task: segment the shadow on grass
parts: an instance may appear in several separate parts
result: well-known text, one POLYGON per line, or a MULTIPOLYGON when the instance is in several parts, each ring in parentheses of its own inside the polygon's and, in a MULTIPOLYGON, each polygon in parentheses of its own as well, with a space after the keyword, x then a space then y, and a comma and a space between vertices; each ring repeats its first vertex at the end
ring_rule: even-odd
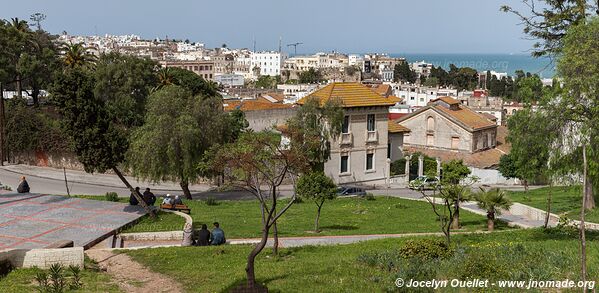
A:
POLYGON ((350 225, 331 225, 327 226, 321 226, 320 229, 323 230, 355 230, 359 229, 358 227, 350 225))
MULTIPOLYGON (((268 284, 273 281, 287 278, 289 276, 286 274, 284 275, 272 276, 271 278, 263 279, 260 278, 256 279, 256 282, 263 285, 263 286, 268 287, 268 284)), ((228 293, 240 286, 245 284, 247 281, 244 277, 243 279, 239 279, 235 281, 228 286, 224 289, 219 292, 223 293, 228 293)), ((269 289, 269 293, 279 293, 282 291, 278 290, 273 290, 269 289)))

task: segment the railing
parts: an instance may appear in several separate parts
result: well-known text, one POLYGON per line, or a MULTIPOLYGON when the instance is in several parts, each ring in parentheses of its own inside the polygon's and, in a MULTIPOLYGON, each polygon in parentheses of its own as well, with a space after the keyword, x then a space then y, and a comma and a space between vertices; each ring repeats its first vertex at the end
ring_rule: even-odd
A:
POLYGON ((378 142, 378 133, 375 129, 375 131, 367 131, 366 134, 366 141, 369 142, 378 142))
POLYGON ((339 145, 341 146, 348 145, 352 145, 353 143, 353 136, 351 132, 347 133, 342 133, 340 136, 339 141, 339 145))

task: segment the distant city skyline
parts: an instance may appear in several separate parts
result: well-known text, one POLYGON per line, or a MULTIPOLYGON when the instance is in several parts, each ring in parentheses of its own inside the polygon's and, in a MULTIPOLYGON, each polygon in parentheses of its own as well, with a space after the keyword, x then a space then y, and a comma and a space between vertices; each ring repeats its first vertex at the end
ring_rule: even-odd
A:
POLYGON ((508 4, 523 9, 520 2, 504 0, 462 0, 448 1, 434 0, 412 1, 376 0, 284 1, 277 0, 209 2, 187 0, 164 2, 149 6, 150 1, 128 1, 106 0, 100 5, 84 5, 85 1, 65 0, 52 1, 36 0, 23 0, 4 5, 0 11, 0 18, 5 19, 16 17, 29 21, 29 15, 38 12, 46 14, 47 18, 42 24, 43 28, 56 35, 64 31, 75 35, 136 34, 145 39, 163 38, 180 39, 203 43, 209 48, 220 47, 223 43, 234 48, 252 48, 255 39, 257 50, 277 50, 282 37, 282 51, 293 52, 293 47, 287 47, 288 43, 302 42, 296 52, 303 53, 338 51, 348 53, 383 52, 398 54, 418 53, 437 54, 447 53, 504 54, 527 54, 532 45, 531 40, 525 40, 516 16, 498 11, 501 5, 508 4))

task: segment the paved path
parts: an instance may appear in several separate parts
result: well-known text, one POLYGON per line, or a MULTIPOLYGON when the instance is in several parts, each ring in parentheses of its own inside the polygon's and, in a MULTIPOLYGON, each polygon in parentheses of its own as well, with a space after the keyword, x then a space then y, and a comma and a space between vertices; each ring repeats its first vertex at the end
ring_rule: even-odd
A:
POLYGON ((90 200, 60 196, 26 193, 28 194, 0 194, 0 249, 17 249, 42 248, 54 242, 64 240, 72 240, 76 246, 82 246, 86 247, 111 234, 116 230, 142 217, 145 213, 141 207, 111 202, 90 200))

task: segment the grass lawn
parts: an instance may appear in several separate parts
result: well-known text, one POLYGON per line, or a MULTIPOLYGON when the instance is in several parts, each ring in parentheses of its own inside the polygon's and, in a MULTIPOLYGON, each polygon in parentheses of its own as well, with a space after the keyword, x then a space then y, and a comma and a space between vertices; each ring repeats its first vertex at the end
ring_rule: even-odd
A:
MULTIPOLYGON (((270 256, 270 249, 266 248, 258 257, 256 263, 256 274, 258 281, 266 284, 272 292, 387 292, 396 291, 393 281, 407 272, 397 272, 403 268, 383 269, 364 262, 365 256, 397 250, 407 239, 400 238, 368 241, 354 244, 330 246, 311 246, 296 248, 282 249, 278 258, 270 256)), ((512 274, 521 274, 526 278, 530 274, 541 277, 578 280, 578 255, 579 247, 575 234, 547 233, 540 229, 528 229, 497 232, 492 234, 458 235, 454 236, 452 242, 463 248, 468 248, 472 251, 486 251, 483 256, 462 261, 460 268, 448 268, 442 263, 438 265, 440 272, 437 277, 452 277, 451 273, 476 272, 487 269, 493 272, 502 269, 512 274), (548 256, 526 262, 508 253, 501 262, 502 267, 496 267, 493 259, 503 246, 531 252, 533 256, 548 256), (523 270, 519 272, 513 264, 525 265, 542 268, 541 272, 523 270)), ((124 252, 154 271, 169 275, 182 284, 188 292, 225 292, 245 279, 245 261, 252 246, 240 245, 226 245, 218 247, 180 247, 133 250, 124 252)), ((599 246, 589 244, 588 253, 588 265, 590 278, 599 282, 599 246)), ((599 241, 599 234, 588 233, 589 243, 599 241)), ((425 270, 418 270, 415 274, 422 274, 425 270)))
MULTIPOLYGON (((582 204, 582 193, 581 186, 560 186, 558 187, 547 187, 531 190, 530 189, 527 195, 525 191, 513 191, 509 192, 510 197, 513 201, 532 206, 546 211, 547 205, 547 197, 549 192, 552 191, 552 202, 551 209, 552 213, 560 215, 562 214, 571 219, 580 219, 580 208, 582 204)), ((599 207, 586 213, 585 219, 590 222, 599 223, 599 207)))
MULTIPOLYGON (((439 232, 440 228, 436 216, 432 211, 429 203, 389 197, 376 197, 376 201, 356 198, 340 198, 324 204, 321 215, 320 228, 322 232, 316 235, 388 234, 424 232, 439 232)), ((206 223, 210 227, 213 222, 218 221, 227 234, 227 239, 259 237, 261 228, 260 210, 258 201, 220 201, 215 205, 211 206, 202 201, 184 201, 191 209, 191 216, 196 224, 206 223)), ((311 202, 295 203, 278 221, 279 236, 300 236, 313 235, 314 223, 316 212, 316 205, 311 202)), ((126 232, 161 231, 180 230, 184 223, 182 218, 173 214, 163 213, 155 221, 146 216, 140 222, 126 230, 126 232)), ((486 230, 486 221, 484 217, 462 210, 461 221, 465 231, 486 230)), ((281 200, 280 207, 287 203, 287 200, 281 200)), ((499 224, 499 229, 505 229, 505 225, 499 224)))
MULTIPOLYGON (((0 292, 6 293, 39 292, 35 278, 39 272, 44 272, 48 273, 48 271, 35 268, 29 268, 27 269, 15 269, 5 276, 0 278, 0 292)), ((75 290, 64 290, 67 292, 122 292, 118 287, 118 285, 112 281, 110 276, 100 271, 95 263, 86 258, 85 265, 86 269, 81 272, 83 286, 81 289, 75 290)))

